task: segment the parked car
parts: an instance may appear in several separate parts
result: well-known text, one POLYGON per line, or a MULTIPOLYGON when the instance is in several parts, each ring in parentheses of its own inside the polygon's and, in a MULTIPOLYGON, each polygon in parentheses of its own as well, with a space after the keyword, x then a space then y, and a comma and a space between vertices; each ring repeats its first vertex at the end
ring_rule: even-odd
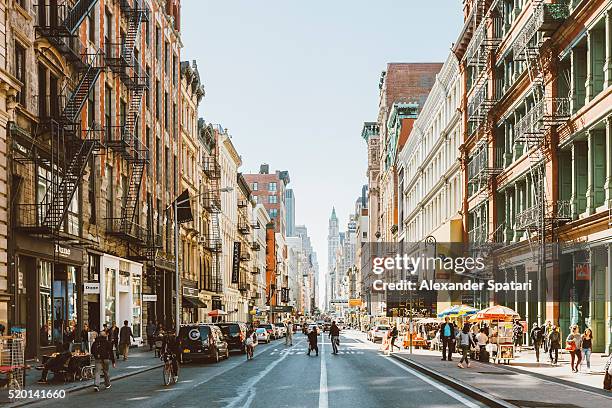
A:
POLYGON ((178 338, 179 343, 180 359, 179 361, 184 362, 207 359, 217 362, 222 358, 229 358, 229 350, 228 345, 221 330, 217 325, 199 323, 197 324, 187 324, 180 327, 178 338))
POLYGON ((277 329, 279 334, 279 337, 283 337, 287 335, 287 329, 284 323, 276 322, 278 323, 274 323, 274 325, 277 329))
POLYGON ((264 328, 260 327, 255 330, 256 336, 258 342, 262 342, 269 343, 271 337, 267 330, 264 328))
POLYGON ((238 322, 224 322, 222 323, 218 323, 216 324, 221 330, 228 344, 228 348, 231 350, 239 350, 243 353, 246 352, 244 344, 245 337, 246 339, 247 328, 246 324, 238 322))
POLYGON ((388 325, 376 325, 371 328, 367 335, 368 340, 375 342, 378 340, 382 341, 387 335, 389 330, 390 330, 390 326, 388 325))
POLYGON ((267 323, 263 323, 259 325, 258 328, 265 328, 268 333, 271 339, 273 339, 273 340, 278 338, 277 335, 278 332, 276 328, 273 324, 267 323))

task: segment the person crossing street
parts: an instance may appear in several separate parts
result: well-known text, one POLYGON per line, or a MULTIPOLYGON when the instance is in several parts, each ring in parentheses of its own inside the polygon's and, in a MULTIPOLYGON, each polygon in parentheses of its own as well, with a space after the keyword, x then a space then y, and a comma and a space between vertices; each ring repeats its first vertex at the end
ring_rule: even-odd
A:
POLYGON ((290 346, 292 346, 293 326, 291 320, 288 320, 285 324, 286 330, 285 345, 290 346))
POLYGON ((329 336, 331 340, 332 346, 333 349, 332 354, 338 354, 339 338, 340 334, 340 330, 335 321, 332 321, 331 327, 330 328, 330 332, 329 336))
POLYGON ((108 390, 111 386, 109 372, 109 363, 111 363, 114 369, 116 366, 115 356, 113 350, 112 343, 108 340, 106 331, 101 331, 95 340, 91 347, 91 353, 95 360, 95 368, 94 389, 97 393, 100 389, 100 380, 101 374, 103 374, 105 387, 108 390))

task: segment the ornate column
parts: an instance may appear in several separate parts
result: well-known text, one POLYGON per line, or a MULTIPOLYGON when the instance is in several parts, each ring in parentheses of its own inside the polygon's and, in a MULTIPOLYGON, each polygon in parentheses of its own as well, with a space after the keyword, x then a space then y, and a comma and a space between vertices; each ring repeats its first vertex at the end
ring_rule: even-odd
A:
POLYGON ((594 200, 595 195, 594 188, 594 132, 589 130, 586 131, 587 139, 587 179, 586 202, 586 211, 588 215, 593 214, 595 209, 594 200))
POLYGON ((605 197, 605 203, 609 206, 612 199, 612 116, 608 116, 605 120, 605 130, 606 134, 605 138, 606 160, 606 177, 604 185, 605 197))
POLYGON ((577 148, 576 144, 573 140, 571 143, 571 164, 572 172, 571 193, 571 197, 570 201, 571 207, 572 219, 578 219, 578 206, 577 189, 578 177, 577 148))
POLYGON ((585 103, 587 103, 591 100, 594 95, 594 91, 593 87, 594 81, 594 75, 593 71, 594 65, 594 34, 592 30, 587 30, 587 36, 586 34, 587 42, 586 71, 586 77, 585 86, 586 90, 585 99, 585 103))
POLYGON ((612 84, 612 9, 606 12, 605 19, 605 37, 604 41, 605 45, 605 49, 604 74, 604 89, 612 84))

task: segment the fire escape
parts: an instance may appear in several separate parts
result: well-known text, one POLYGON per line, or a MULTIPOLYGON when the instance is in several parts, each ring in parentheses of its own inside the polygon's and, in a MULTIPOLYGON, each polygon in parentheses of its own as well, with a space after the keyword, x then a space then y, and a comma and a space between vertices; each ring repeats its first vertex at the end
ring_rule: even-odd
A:
MULTIPOLYGON (((494 1, 475 0, 473 4, 475 8, 473 14, 475 30, 464 55, 464 60, 472 77, 472 90, 468 98, 467 105, 468 136, 474 140, 467 166, 467 173, 468 183, 473 194, 485 194, 489 200, 495 191, 493 182, 503 170, 503 149, 496 145, 490 114, 498 99, 492 85, 493 81, 489 74, 491 65, 491 58, 501 41, 500 27, 503 22, 498 9, 498 2, 494 1)), ((496 225, 494 231, 488 233, 487 222, 477 224, 469 233, 469 240, 474 250, 479 250, 501 242, 503 225, 496 225)))
POLYGON ((156 252, 161 245, 161 239, 154 234, 151 220, 147 222, 148 228, 142 227, 136 218, 137 210, 144 171, 149 162, 149 154, 148 149, 139 138, 137 131, 137 125, 141 111, 143 95, 149 87, 149 79, 147 74, 142 68, 138 61, 138 57, 135 47, 141 31, 142 24, 147 22, 149 17, 149 11, 142 0, 121 0, 120 4, 121 16, 125 21, 127 28, 119 43, 105 42, 105 56, 106 64, 114 74, 118 76, 128 91, 130 96, 125 112, 121 113, 121 123, 117 126, 106 125, 106 144, 108 149, 124 158, 129 166, 129 179, 122 205, 120 217, 116 218, 107 217, 107 231, 109 235, 118 237, 137 246, 137 259, 155 263, 156 252))
POLYGON ((546 4, 541 1, 534 1, 532 14, 519 33, 512 45, 513 57, 516 61, 521 61, 525 66, 531 86, 528 98, 528 108, 524 116, 518 120, 515 126, 515 143, 522 144, 528 155, 529 171, 534 199, 530 207, 517 214, 515 228, 527 231, 532 255, 544 268, 546 264, 556 261, 558 256, 556 245, 555 229, 559 224, 569 221, 571 214, 569 201, 561 200, 549 202, 548 198, 545 165, 547 159, 546 155, 553 147, 549 144, 551 132, 558 126, 567 121, 570 115, 569 97, 550 97, 545 83, 545 69, 543 61, 548 38, 569 15, 568 4, 546 4))
MULTIPOLYGON (((17 218, 17 227, 28 232, 52 237, 56 240, 66 239, 65 222, 71 204, 91 157, 101 149, 101 128, 93 122, 88 128, 82 128, 81 113, 88 96, 104 68, 103 53, 99 49, 89 48, 80 42, 78 32, 81 23, 97 2, 96 0, 80 0, 82 1, 50 5, 37 5, 38 22, 35 28, 37 38, 43 37, 61 53, 73 69, 73 73, 62 89, 51 89, 51 95, 42 94, 38 96, 39 119, 32 140, 32 153, 38 146, 42 152, 46 151, 45 158, 33 155, 21 161, 35 161, 48 169, 51 175, 44 196, 35 198, 35 204, 20 204, 17 218)), ((69 234, 73 240, 76 234, 69 234)))
POLYGON ((202 202, 203 208, 210 214, 210 222, 207 234, 203 234, 200 239, 200 243, 211 252, 212 256, 211 270, 209 284, 205 289, 215 293, 222 293, 223 289, 220 266, 220 255, 222 251, 222 244, 220 228, 221 196, 220 182, 221 176, 221 170, 218 158, 219 151, 215 129, 209 124, 204 130, 207 134, 207 138, 213 141, 214 146, 210 156, 205 156, 203 164, 203 171, 208 179, 208 188, 202 197, 202 202))

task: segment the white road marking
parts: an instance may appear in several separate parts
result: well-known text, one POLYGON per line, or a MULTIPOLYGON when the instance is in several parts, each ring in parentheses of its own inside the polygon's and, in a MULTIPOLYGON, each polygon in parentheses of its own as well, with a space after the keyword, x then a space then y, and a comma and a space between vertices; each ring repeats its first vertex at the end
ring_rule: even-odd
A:
MULTIPOLYGON (((247 402, 252 401, 255 396, 255 385, 273 369, 277 365, 286 358, 288 354, 284 354, 278 359, 267 365, 265 369, 259 372, 256 376, 251 378, 241 389, 239 393, 230 403, 225 406, 228 408, 238 407, 249 406, 241 403, 247 396, 247 402)), ((294 346, 294 347, 300 345, 301 341, 294 346)))
POLYGON ((392 359, 393 358, 388 358, 388 362, 389 361, 416 377, 429 384, 460 402, 466 406, 472 408, 478 408, 480 406, 468 400, 459 394, 451 390, 429 378, 392 359))
POLYGON ((319 403, 318 408, 328 408, 328 396, 327 375, 327 371, 325 361, 324 341, 321 344, 320 356, 321 354, 321 363, 320 382, 319 399, 319 403))

